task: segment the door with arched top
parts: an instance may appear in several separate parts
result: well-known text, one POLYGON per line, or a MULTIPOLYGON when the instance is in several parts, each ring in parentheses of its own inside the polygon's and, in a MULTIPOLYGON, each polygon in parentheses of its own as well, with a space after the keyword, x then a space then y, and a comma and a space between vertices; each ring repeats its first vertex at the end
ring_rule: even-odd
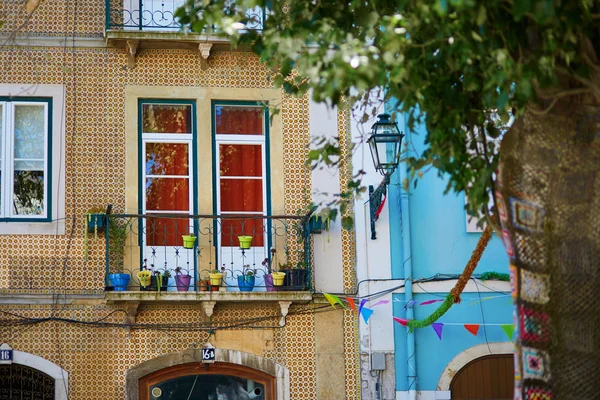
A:
POLYGON ((452 381, 450 387, 452 400, 510 400, 513 398, 514 378, 514 369, 513 354, 496 354, 478 358, 470 362, 457 372, 452 381))
POLYGON ((223 363, 206 364, 198 363, 189 363, 163 369, 139 379, 139 400, 187 400, 191 399, 198 400, 275 400, 276 378, 263 372, 235 364, 223 363))
POLYGON ((48 375, 36 369, 24 365, 16 364, 9 364, 7 365, 0 365, 0 399, 21 400, 55 400, 55 379, 48 375))

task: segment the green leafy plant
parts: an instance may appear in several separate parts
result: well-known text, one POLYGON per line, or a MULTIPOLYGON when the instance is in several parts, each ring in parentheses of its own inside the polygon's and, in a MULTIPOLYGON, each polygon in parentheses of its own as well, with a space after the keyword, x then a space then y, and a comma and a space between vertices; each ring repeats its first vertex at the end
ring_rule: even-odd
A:
POLYGON ((132 226, 132 222, 133 221, 121 218, 117 218, 110 214, 108 216, 108 232, 109 248, 110 250, 109 255, 110 269, 116 273, 123 273, 125 248, 127 242, 128 234, 132 226))

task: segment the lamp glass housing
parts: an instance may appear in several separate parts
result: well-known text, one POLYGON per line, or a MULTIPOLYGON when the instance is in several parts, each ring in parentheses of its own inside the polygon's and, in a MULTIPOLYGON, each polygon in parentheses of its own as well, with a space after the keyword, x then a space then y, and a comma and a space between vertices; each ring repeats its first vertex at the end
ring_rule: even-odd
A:
POLYGON ((405 136, 399 130, 395 122, 390 122, 390 114, 378 114, 379 119, 372 127, 372 133, 367 141, 370 147, 374 165, 377 171, 384 175, 388 175, 392 173, 398 165, 400 156, 402 138, 405 136))

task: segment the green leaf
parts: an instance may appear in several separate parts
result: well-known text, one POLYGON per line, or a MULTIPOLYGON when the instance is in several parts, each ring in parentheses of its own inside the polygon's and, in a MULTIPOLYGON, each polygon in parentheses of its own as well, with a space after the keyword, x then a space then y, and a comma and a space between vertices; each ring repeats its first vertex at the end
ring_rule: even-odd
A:
POLYGON ((341 219, 343 229, 348 230, 353 230, 354 228, 354 221, 352 217, 350 216, 346 216, 341 219))
POLYGON ((476 24, 479 25, 483 25, 487 18, 487 14, 486 9, 483 5, 481 5, 478 10, 477 16, 476 19, 476 24))
POLYGON ((471 35, 473 38, 474 39, 479 42, 483 42, 483 40, 481 36, 477 33, 475 31, 471 31, 471 35))

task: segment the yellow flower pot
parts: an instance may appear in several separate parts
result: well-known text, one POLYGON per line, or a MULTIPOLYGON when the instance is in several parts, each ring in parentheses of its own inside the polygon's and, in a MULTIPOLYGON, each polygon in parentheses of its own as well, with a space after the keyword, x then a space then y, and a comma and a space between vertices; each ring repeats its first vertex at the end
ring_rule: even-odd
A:
POLYGON ((238 236, 239 244, 241 249, 249 249, 251 245, 252 237, 253 236, 238 236))
POLYGON ((273 272, 272 275, 273 281, 273 285, 276 286, 282 286, 284 282, 285 274, 284 272, 273 272))
POLYGON ((151 272, 147 270, 139 271, 137 275, 141 286, 146 287, 150 286, 151 280, 151 272))
POLYGON ((196 236, 192 235, 183 235, 182 237, 183 243, 183 247, 187 249, 193 249, 196 240, 196 236))
POLYGON ((222 281, 223 275, 222 273, 210 273, 209 276, 210 280, 210 284, 213 286, 220 286, 222 281))

